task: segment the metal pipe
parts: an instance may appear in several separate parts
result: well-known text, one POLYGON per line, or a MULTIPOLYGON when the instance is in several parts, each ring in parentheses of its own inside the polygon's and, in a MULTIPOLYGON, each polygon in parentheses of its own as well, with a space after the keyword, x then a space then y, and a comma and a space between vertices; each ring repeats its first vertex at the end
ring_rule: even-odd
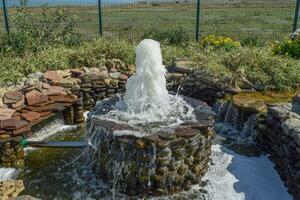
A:
POLYGON ((23 146, 26 147, 37 147, 54 148, 86 148, 88 146, 85 142, 81 141, 46 141, 29 141, 25 140, 27 141, 23 141, 23 146))

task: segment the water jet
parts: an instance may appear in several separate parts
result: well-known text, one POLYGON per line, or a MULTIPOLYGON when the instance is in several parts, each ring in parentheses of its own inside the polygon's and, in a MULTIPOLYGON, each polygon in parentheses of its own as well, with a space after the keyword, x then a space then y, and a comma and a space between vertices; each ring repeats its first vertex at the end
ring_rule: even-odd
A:
POLYGON ((153 196, 169 194, 190 189, 193 184, 201 183, 201 178, 206 172, 211 151, 211 142, 213 135, 212 127, 214 123, 213 113, 206 103, 176 94, 171 96, 166 89, 165 68, 162 62, 162 57, 160 45, 157 41, 146 39, 139 43, 136 49, 136 73, 129 78, 127 82, 125 95, 111 98, 98 102, 88 115, 86 129, 88 136, 89 151, 95 161, 95 171, 99 177, 111 185, 112 190, 136 196, 153 195, 153 196))

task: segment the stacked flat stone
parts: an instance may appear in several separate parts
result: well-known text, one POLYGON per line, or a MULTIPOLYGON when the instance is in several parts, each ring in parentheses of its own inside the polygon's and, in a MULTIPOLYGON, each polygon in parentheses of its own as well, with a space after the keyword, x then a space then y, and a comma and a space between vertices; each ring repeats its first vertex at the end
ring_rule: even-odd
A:
POLYGON ((0 181, 0 199, 3 200, 15 199, 19 194, 20 193, 24 190, 24 185, 22 180, 8 180, 4 181, 0 181))
POLYGON ((138 128, 122 123, 117 123, 112 121, 99 119, 98 116, 112 109, 113 102, 108 100, 103 102, 92 110, 87 121, 87 129, 93 148, 90 149, 91 154, 97 162, 95 168, 98 175, 107 182, 111 184, 114 189, 135 196, 153 195, 153 196, 169 194, 184 190, 190 189, 193 184, 197 184, 201 182, 201 178, 205 173, 208 167, 209 157, 211 153, 211 149, 213 133, 212 129, 214 121, 211 115, 210 108, 203 103, 199 107, 199 103, 195 102, 198 108, 197 116, 198 122, 187 122, 174 128, 160 128, 153 132, 146 128, 138 128))
POLYGON ((81 82, 80 86, 80 90, 82 94, 85 109, 89 109, 93 107, 97 101, 100 101, 106 98, 114 96, 118 93, 123 93, 125 90, 126 82, 128 77, 127 74, 129 73, 123 74, 125 73, 115 72, 108 72, 105 68, 101 70, 97 68, 90 68, 88 72, 88 69, 80 78, 81 82))
POLYGON ((0 164, 9 167, 20 167, 24 165, 24 156, 19 143, 23 137, 30 137, 36 126, 60 112, 64 114, 66 122, 70 124, 80 123, 84 121, 82 101, 75 95, 71 92, 72 88, 80 83, 80 79, 71 77, 71 73, 68 71, 48 71, 44 73, 38 73, 29 75, 27 79, 21 85, 11 88, 1 89, 0 94, 0 144, 0 164))
POLYGON ((300 116, 292 111, 293 104, 283 104, 281 105, 276 105, 269 107, 266 115, 261 115, 257 117, 258 125, 258 131, 257 140, 260 147, 268 153, 270 154, 270 158, 275 164, 275 168, 284 182, 289 192, 293 195, 294 199, 300 199, 300 116))

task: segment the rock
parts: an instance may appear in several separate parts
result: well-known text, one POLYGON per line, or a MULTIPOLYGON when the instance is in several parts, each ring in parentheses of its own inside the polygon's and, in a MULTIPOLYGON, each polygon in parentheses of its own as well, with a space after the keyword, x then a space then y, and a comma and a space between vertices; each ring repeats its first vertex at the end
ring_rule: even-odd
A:
POLYGON ((61 78, 65 79, 66 78, 70 78, 71 76, 70 70, 57 70, 58 73, 60 77, 61 78))
POLYGON ((27 103, 28 105, 32 105, 45 102, 48 101, 48 97, 47 95, 40 92, 36 90, 31 90, 33 91, 30 91, 25 94, 27 103))
POLYGON ((119 79, 120 78, 122 74, 119 72, 112 72, 114 73, 109 73, 109 77, 113 79, 119 79))
POLYGON ((122 75, 118 78, 121 80, 126 81, 128 78, 128 76, 124 74, 120 74, 122 75))
POLYGON ((48 97, 50 98, 49 99, 56 102, 61 103, 72 103, 76 101, 78 99, 75 97, 73 97, 65 95, 52 95, 48 97))
POLYGON ((9 200, 9 199, 17 197, 24 189, 24 185, 22 180, 8 180, 6 181, 1 181, 0 184, 0 199, 3 200, 9 200))
POLYGON ((38 199, 29 195, 22 195, 17 197, 16 196, 15 200, 40 200, 42 199, 38 199))
POLYGON ((65 89, 65 88, 58 86, 52 86, 49 88, 44 93, 47 95, 64 95, 66 94, 65 89))
POLYGON ((198 121, 212 119, 210 118, 215 117, 217 116, 215 112, 211 110, 211 107, 207 106, 199 106, 195 109, 194 113, 195 112, 196 117, 198 121))
POLYGON ((3 105, 3 98, 6 92, 6 89, 2 88, 0 88, 0 106, 3 105))
POLYGON ((181 78, 185 76, 181 73, 178 73, 174 72, 172 73, 167 73, 166 76, 167 79, 175 80, 179 80, 181 78))
POLYGON ((176 61, 175 64, 175 70, 178 72, 186 73, 190 73, 192 70, 192 66, 196 66, 194 65, 196 64, 190 61, 184 60, 178 60, 180 61, 176 61))
POLYGON ((23 98, 23 96, 22 92, 18 91, 7 91, 4 96, 4 103, 8 104, 12 103, 16 103, 17 102, 23 98))
POLYGON ((159 138, 157 138, 156 143, 160 148, 166 148, 169 144, 170 143, 166 140, 159 138))
POLYGON ((34 78, 40 80, 43 76, 44 74, 41 72, 36 72, 34 73, 29 74, 28 73, 27 78, 34 78))
POLYGON ((104 82, 106 86, 109 86, 110 85, 110 81, 112 80, 108 79, 104 79, 104 82))
POLYGON ((52 82, 53 83, 55 83, 59 81, 60 80, 60 76, 58 72, 56 71, 46 71, 43 76, 44 78, 52 82))
POLYGON ((281 124, 281 127, 284 133, 289 136, 293 138, 294 138, 294 140, 299 146, 300 144, 300 119, 295 118, 291 118, 289 119, 288 119, 281 124))
POLYGON ((2 120, 0 126, 1 124, 0 128, 2 129, 11 130, 19 129, 29 125, 29 123, 23 120, 17 120, 13 118, 9 118, 11 119, 2 120))
POLYGON ((64 103, 54 103, 46 105, 35 107, 37 106, 28 106, 28 109, 35 112, 40 112, 51 111, 55 112, 64 110, 65 108, 63 104, 64 103))
POLYGON ((174 139, 176 137, 174 133, 172 132, 175 132, 171 129, 170 129, 164 128, 166 129, 162 129, 157 132, 159 133, 157 133, 160 138, 168 140, 174 139))
POLYGON ((179 127, 175 129, 175 135, 178 137, 191 137, 195 136, 198 132, 198 130, 192 128, 186 127, 179 127))
POLYGON ((79 69, 71 69, 70 72, 72 76, 70 77, 74 77, 77 78, 83 75, 85 72, 79 69))
POLYGON ((233 104, 237 107, 253 113, 258 113, 262 111, 266 110, 267 107, 263 100, 258 99, 254 99, 250 98, 249 97, 245 95, 245 96, 240 95, 236 95, 232 97, 233 101, 233 104))
POLYGON ((18 128, 12 131, 12 134, 15 136, 21 135, 22 134, 23 135, 29 132, 31 132, 31 125, 27 124, 29 125, 23 126, 25 127, 18 128))
POLYGON ((0 108, 0 121, 8 119, 10 119, 16 111, 15 109, 4 108, 0 108))
POLYGON ((80 79, 74 78, 63 78, 65 79, 61 79, 58 83, 61 87, 71 88, 73 86, 80 83, 80 79))
POLYGON ((50 89, 51 86, 47 83, 42 83, 42 88, 45 89, 50 89))
POLYGON ((25 101, 24 97, 22 97, 22 99, 17 102, 13 104, 11 104, 11 106, 13 109, 17 109, 17 110, 21 109, 25 107, 25 103, 24 105, 25 101))
POLYGON ((34 78, 28 78, 25 82, 25 86, 27 87, 31 87, 36 85, 40 83, 39 80, 40 79, 34 78))
POLYGON ((26 120, 30 122, 36 121, 40 119, 41 115, 40 114, 36 112, 30 111, 31 112, 21 114, 22 117, 26 120))

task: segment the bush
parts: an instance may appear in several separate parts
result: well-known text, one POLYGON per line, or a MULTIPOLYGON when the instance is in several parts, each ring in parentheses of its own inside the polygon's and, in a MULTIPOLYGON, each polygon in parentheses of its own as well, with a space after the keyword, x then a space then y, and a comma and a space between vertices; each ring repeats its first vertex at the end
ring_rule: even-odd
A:
MULTIPOLYGON (((279 56, 272 56, 268 48, 251 48, 247 47, 241 48, 236 48, 229 51, 222 48, 217 49, 205 48, 201 48, 198 43, 190 43, 185 46, 161 45, 165 65, 170 65, 178 58, 186 58, 196 63, 194 68, 206 77, 210 77, 225 85, 238 86, 242 87, 246 80, 253 84, 257 90, 290 90, 300 87, 300 61, 279 56)), ((111 59, 118 59, 129 65, 134 63, 135 57, 134 49, 136 45, 128 42, 115 40, 100 39, 92 43, 86 43, 78 47, 67 47, 63 45, 52 47, 48 47, 36 53, 27 53, 24 57, 6 56, 0 56, 0 83, 12 82, 16 82, 30 73, 41 71, 83 67, 99 67, 105 64, 111 59)))
POLYGON ((191 39, 189 33, 182 28, 178 28, 180 29, 163 30, 159 31, 154 31, 146 32, 143 37, 144 38, 153 39, 161 42, 165 44, 171 45, 175 45, 182 46, 187 44, 190 40, 191 39))
POLYGON ((300 36, 293 38, 286 38, 281 42, 277 42, 279 41, 274 42, 271 47, 272 47, 273 53, 275 55, 281 55, 288 56, 293 58, 298 59, 300 58, 300 36))
POLYGON ((227 51, 236 48, 241 47, 241 46, 240 42, 236 41, 235 41, 232 39, 227 37, 219 36, 210 35, 205 37, 201 40, 200 44, 202 47, 207 48, 211 47, 214 48, 221 48, 227 51))
POLYGON ((179 47, 163 46, 163 58, 167 65, 171 64, 178 58, 186 58, 194 62, 195 62, 195 69, 205 76, 210 77, 215 80, 217 80, 224 85, 238 86, 242 88, 246 81, 252 83, 257 90, 291 90, 300 87, 300 62, 293 59, 276 56, 272 56, 268 48, 251 48, 247 47, 241 48, 236 48, 229 51, 222 48, 201 48, 195 43, 190 43, 187 47, 183 48, 179 47))
POLYGON ((269 52, 265 49, 247 48, 242 48, 244 49, 234 51, 230 54, 225 55, 222 62, 232 73, 232 79, 236 81, 240 81, 243 79, 249 80, 255 87, 256 89, 263 90, 291 90, 300 86, 300 63, 291 59, 287 59, 275 56, 271 56, 269 52))
POLYGON ((74 30, 75 24, 75 17, 67 14, 66 10, 62 9, 51 9, 45 5, 43 6, 41 15, 35 15, 30 13, 26 7, 27 2, 22 0, 21 5, 18 9, 17 7, 17 12, 12 16, 14 27, 17 29, 10 34, 4 35, 0 38, 0 53, 10 53, 19 56, 24 56, 26 53, 31 52, 35 53, 45 48, 45 46, 50 46, 61 45, 72 46, 80 44, 81 38, 74 30))

